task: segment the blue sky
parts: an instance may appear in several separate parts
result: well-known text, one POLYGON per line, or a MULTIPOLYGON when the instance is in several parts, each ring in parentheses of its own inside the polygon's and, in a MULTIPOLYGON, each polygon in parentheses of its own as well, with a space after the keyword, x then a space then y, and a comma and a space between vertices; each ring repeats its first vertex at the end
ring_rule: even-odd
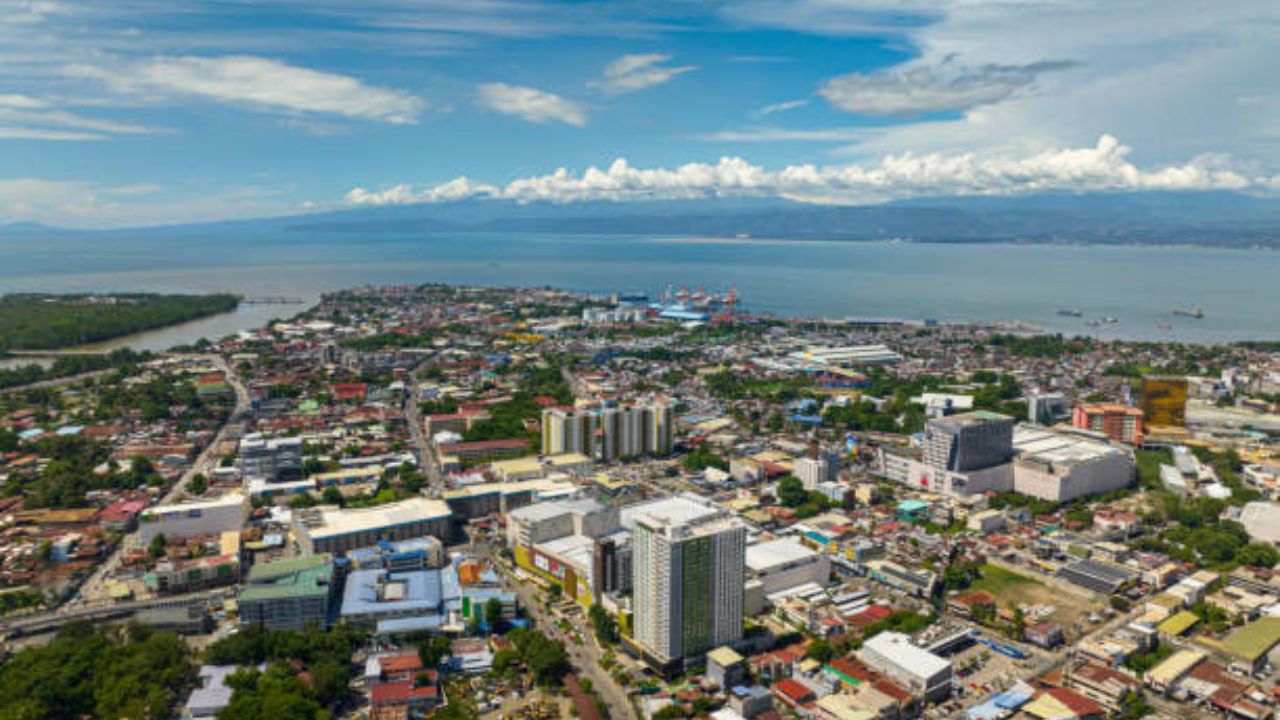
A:
POLYGON ((1173 3, 1162 0, 679 0, 668 2, 558 2, 509 0, 0 0, 0 220, 98 227, 249 217, 380 204, 486 197, 555 201, 768 194, 811 202, 862 203, 925 195, 1026 193, 1048 190, 1235 190, 1268 194, 1280 188, 1280 105, 1273 68, 1280 64, 1280 7, 1257 2, 1173 3))

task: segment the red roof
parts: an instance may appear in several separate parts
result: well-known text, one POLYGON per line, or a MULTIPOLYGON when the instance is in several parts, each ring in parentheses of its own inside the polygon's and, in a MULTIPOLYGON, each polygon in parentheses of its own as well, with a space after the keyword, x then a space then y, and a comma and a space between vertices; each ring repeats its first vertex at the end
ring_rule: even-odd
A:
POLYGON ((810 701, 814 698, 813 691, 809 688, 801 683, 791 678, 785 678, 773 684, 772 690, 785 701, 795 705, 810 701))
POLYGON ((419 672, 425 669, 417 652, 413 652, 379 658, 379 665, 384 675, 392 675, 419 672))
POLYGON ((1044 692, 1057 700, 1067 707, 1079 717, 1083 718, 1095 716, 1104 716, 1107 712, 1102 706, 1080 693, 1067 688, 1049 688, 1044 692))
POLYGON ((397 682, 381 683, 373 686, 371 692, 371 706, 406 704, 431 700, 438 698, 438 690, 433 684, 415 688, 411 679, 397 682))
POLYGON ((147 502, 142 500, 126 500, 111 504, 99 511, 97 518, 99 522, 123 522, 137 515, 147 507, 147 502))
POLYGON ((888 617, 892 614, 892 610, 886 606, 878 605, 871 605, 864 610, 848 618, 849 622, 860 627, 865 627, 888 617))

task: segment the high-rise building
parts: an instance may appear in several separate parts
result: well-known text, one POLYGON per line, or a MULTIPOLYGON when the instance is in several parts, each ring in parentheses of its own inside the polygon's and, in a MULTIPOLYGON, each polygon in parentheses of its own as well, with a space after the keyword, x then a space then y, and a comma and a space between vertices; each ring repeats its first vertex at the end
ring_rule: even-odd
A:
POLYGON ((1141 389, 1141 408, 1144 414, 1146 425, 1150 428, 1179 428, 1186 426, 1186 407, 1188 392, 1188 384, 1186 378, 1176 377, 1159 377, 1150 376, 1142 378, 1141 389))
POLYGON ((746 528, 723 509, 691 494, 651 502, 627 513, 632 526, 634 641, 648 662, 662 668, 674 667, 682 661, 692 660, 711 649, 737 641, 742 637, 746 528))
POLYGON ((1111 440, 1140 446, 1144 438, 1143 430, 1144 414, 1141 409, 1119 404, 1078 405, 1073 411, 1072 424, 1076 428, 1104 434, 1111 440))
POLYGON ((962 473, 986 469, 1009 462, 1013 455, 1013 434, 1014 420, 1006 416, 986 411, 977 411, 969 413, 928 420, 924 431, 923 458, 925 464, 940 470, 962 473))
POLYGON ((670 454, 672 449, 671 408, 665 404, 659 404, 581 409, 548 409, 542 413, 542 454, 547 455, 573 453, 585 455, 598 462, 610 462, 645 455, 658 456, 670 454))

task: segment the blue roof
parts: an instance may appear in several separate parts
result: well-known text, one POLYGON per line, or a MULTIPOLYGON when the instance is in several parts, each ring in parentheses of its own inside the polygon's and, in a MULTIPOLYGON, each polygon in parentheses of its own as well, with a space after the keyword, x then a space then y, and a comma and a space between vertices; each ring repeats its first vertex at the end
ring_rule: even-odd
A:
POLYGON ((80 434, 84 430, 83 426, 72 425, 62 427, 57 430, 56 433, 61 436, 71 436, 80 434))
POLYGON ((33 428, 19 433, 18 438, 25 440, 30 439, 38 436, 44 434, 44 430, 37 428, 33 428))
POLYGON ((1001 708, 1010 709, 1016 709, 1030 701, 1031 697, 1029 693, 1015 689, 1011 689, 1000 694, 993 698, 992 701, 1001 708))
POLYGON ((1004 717, 1008 711, 996 705, 993 698, 986 701, 978 705, 971 707, 966 710, 966 715, 969 720, 997 720, 1004 717))

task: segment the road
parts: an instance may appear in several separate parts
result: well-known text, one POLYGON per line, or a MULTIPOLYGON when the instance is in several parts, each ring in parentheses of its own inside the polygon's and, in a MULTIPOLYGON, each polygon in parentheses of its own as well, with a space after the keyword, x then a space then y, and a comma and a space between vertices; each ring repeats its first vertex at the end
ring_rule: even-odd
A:
POLYGON ((74 375, 50 379, 4 389, 0 392, 12 394, 27 391, 57 387, 62 385, 71 384, 104 376, 116 371, 113 367, 74 375))
POLYGON ((420 471, 424 473, 427 480, 427 495, 434 498, 439 498, 445 489, 441 472, 435 458, 434 450, 424 430, 422 419, 416 399, 412 390, 405 406, 405 417, 415 444, 418 450, 420 471))
POLYGON ((512 575, 510 569, 504 561, 493 557, 493 547, 487 543, 480 543, 473 546, 477 554, 490 558, 503 576, 504 585, 517 593, 519 603, 536 621, 538 627, 550 637, 559 640, 564 644, 575 672, 581 678, 589 678, 593 688, 605 702, 608 716, 612 720, 622 720, 635 717, 633 707, 624 691, 600 664, 601 652, 595 641, 593 633, 585 618, 585 612, 577 612, 572 617, 566 618, 583 637, 584 642, 580 647, 571 636, 560 631, 556 624, 557 618, 548 613, 536 598, 539 588, 512 575))
MULTIPOLYGON (((251 398, 247 388, 227 364, 225 359, 218 355, 193 355, 184 357, 204 359, 212 363, 226 376, 236 395, 235 407, 220 427, 214 438, 204 449, 187 470, 156 503, 162 506, 181 496, 195 475, 205 471, 208 465, 215 460, 214 455, 218 447, 226 437, 229 428, 240 421, 250 408, 251 398)), ((105 582, 118 568, 125 550, 136 539, 136 532, 121 539, 110 554, 80 586, 79 595, 88 603, 106 599, 105 582)), ((68 604, 59 608, 58 613, 81 606, 68 604)))
POLYGON ((156 607, 171 607, 188 603, 206 602, 215 596, 221 596, 227 589, 219 589, 134 601, 115 603, 106 602, 71 607, 63 606, 54 611, 27 615, 0 622, 0 635, 16 637, 49 632, 69 623, 82 620, 102 620, 125 617, 140 611, 156 607))

